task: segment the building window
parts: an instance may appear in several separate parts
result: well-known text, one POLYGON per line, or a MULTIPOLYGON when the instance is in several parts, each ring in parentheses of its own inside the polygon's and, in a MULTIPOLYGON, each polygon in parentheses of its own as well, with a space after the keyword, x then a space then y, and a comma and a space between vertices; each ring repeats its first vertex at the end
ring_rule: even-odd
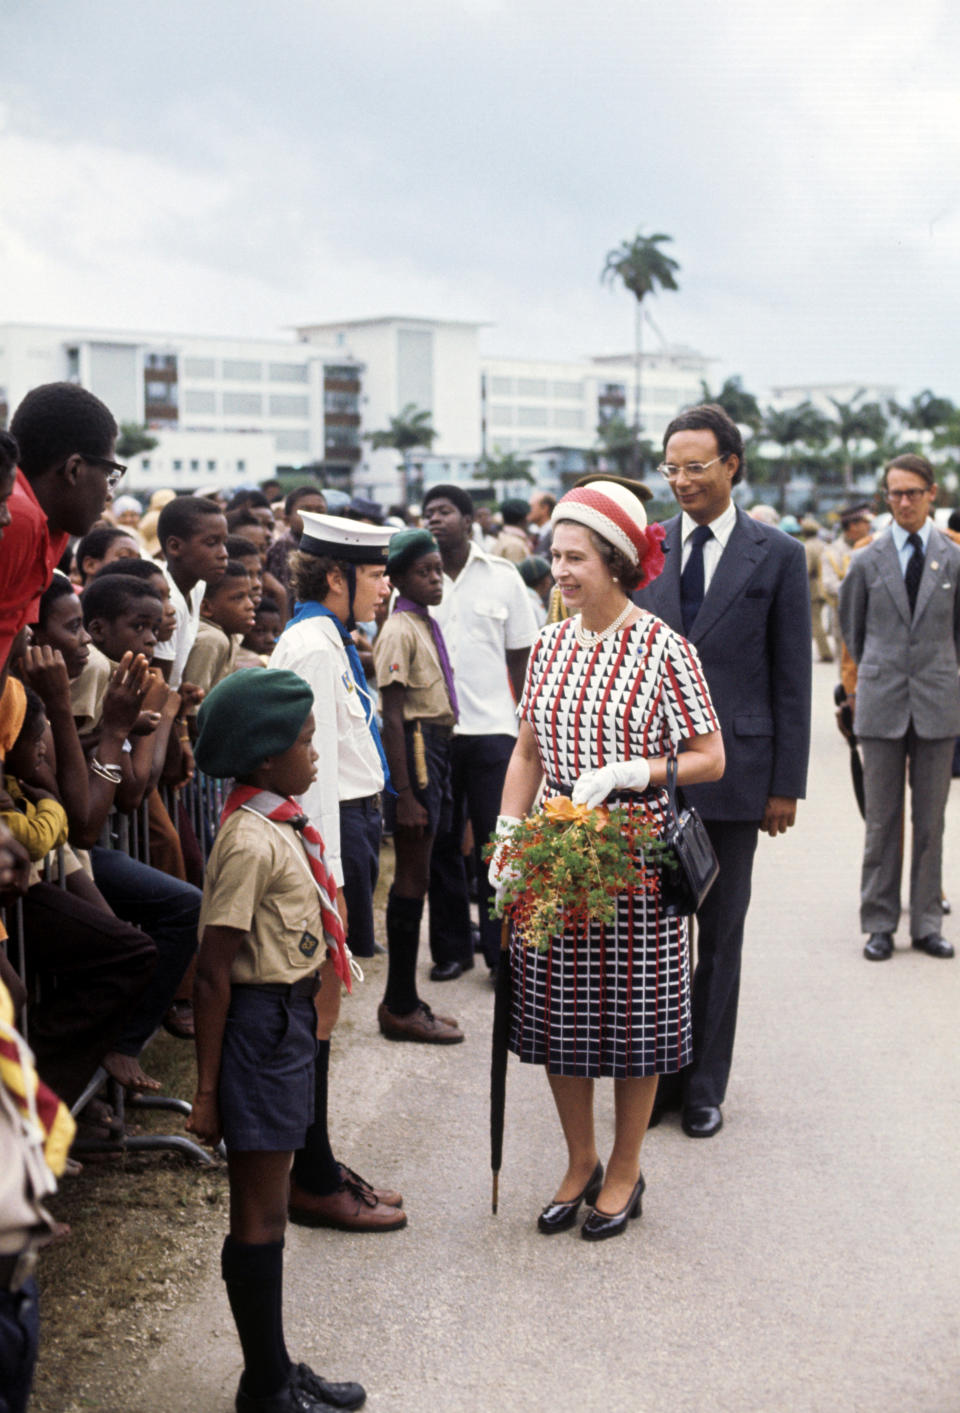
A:
POLYGON ((489 412, 489 420, 492 425, 503 426, 510 426, 514 425, 515 417, 514 408, 508 405, 500 404, 491 404, 489 412))
POLYGON ((517 395, 523 397, 546 398, 548 394, 548 384, 546 379, 518 378, 517 383, 517 395))
POLYGON ((177 384, 173 383, 147 380, 145 384, 145 396, 148 403, 155 404, 167 404, 175 406, 177 402, 177 384))
POLYGON ((214 358, 187 357, 183 362, 183 373, 185 378, 208 379, 214 379, 216 375, 214 358))
POLYGON ((216 414, 216 395, 213 391, 193 390, 184 390, 184 413, 216 414))
POLYGON ((583 400, 583 383, 579 381, 554 381, 552 385, 552 393, 555 398, 570 400, 583 400))
POLYGON ((263 366, 259 361, 223 359, 221 367, 222 376, 225 380, 238 381, 261 381, 263 377, 263 366))
POLYGON ((326 391, 324 398, 325 411, 329 413, 340 413, 357 414, 359 410, 359 396, 355 393, 336 391, 326 391))
POLYGON ((583 428, 584 422, 584 415, 582 411, 571 409, 554 409, 553 416, 553 425, 558 428, 573 430, 583 428))
POLYGON ((257 416, 262 416, 263 408, 263 400, 261 395, 254 393, 230 393, 226 392, 222 395, 223 411, 224 415, 230 415, 243 414, 257 416))
POLYGON ((290 430, 276 432, 273 439, 277 452, 284 451, 309 452, 309 435, 308 431, 290 430))
POLYGON ((209 459, 206 464, 207 472, 216 472, 217 468, 217 461, 214 459, 209 459))
POLYGON ((269 363, 268 368, 268 375, 271 382, 307 383, 308 379, 308 365, 299 363, 269 363))
POLYGON ((67 363, 66 374, 67 381, 75 381, 79 380, 80 374, 80 366, 79 349, 75 347, 68 347, 66 351, 66 359, 67 363))
POLYGON ((155 353, 146 354, 145 361, 145 367, 148 369, 170 371, 176 371, 176 356, 168 354, 163 355, 155 353))
POLYGON ((144 472, 149 472, 151 468, 151 463, 149 458, 141 458, 140 469, 144 472))
POLYGON ((242 473, 246 471, 246 463, 244 459, 238 459, 236 463, 236 469, 238 473, 242 473))
POLYGON ((191 459, 190 464, 190 468, 191 472, 199 472, 200 468, 200 463, 198 459, 191 459))
POLYGON ((536 407, 521 407, 517 411, 517 422, 519 426, 534 427, 546 427, 548 423, 547 409, 536 407))
POLYGON ((491 376, 489 380, 489 388, 491 395, 498 396, 513 396, 515 391, 514 382, 514 378, 499 376, 491 376))
POLYGON ((354 366, 330 365, 326 365, 324 369, 325 378, 329 380, 352 381, 358 381, 358 369, 354 366))
POLYGON ((309 399, 305 396, 289 394, 272 394, 269 398, 269 415, 302 418, 309 418, 309 399))
POLYGON ((182 467, 182 460, 178 459, 174 459, 172 462, 172 468, 174 472, 181 472, 183 468, 182 467))

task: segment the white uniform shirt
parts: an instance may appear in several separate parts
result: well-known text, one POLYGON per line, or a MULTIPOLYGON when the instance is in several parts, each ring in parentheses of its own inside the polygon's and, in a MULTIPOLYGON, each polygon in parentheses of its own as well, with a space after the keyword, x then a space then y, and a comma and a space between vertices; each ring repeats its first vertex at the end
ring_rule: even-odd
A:
POLYGON ((367 721, 368 702, 361 698, 339 631, 331 619, 320 615, 285 628, 270 658, 268 667, 290 669, 302 677, 314 691, 315 748, 318 752, 317 779, 300 799, 304 811, 323 837, 326 858, 339 887, 344 881, 341 857, 339 801, 371 796, 383 789, 385 781, 380 758, 367 721))
MULTIPOLYGON (((726 509, 709 526, 713 537, 705 542, 703 549, 704 577, 704 593, 705 595, 736 522, 736 508, 732 500, 726 509)), ((684 511, 681 516, 682 557, 681 572, 686 566, 691 550, 690 538, 698 524, 684 511)))
POLYGON ((506 668, 506 650, 529 648, 537 637, 537 626, 524 582, 513 563, 487 553, 471 542, 467 562, 455 580, 444 574, 442 603, 433 612, 441 626, 452 665, 459 706, 456 734, 477 735, 500 734, 517 736, 518 730, 515 705, 506 668))
POLYGON ((177 617, 171 639, 154 647, 154 659, 173 662, 167 684, 173 688, 178 688, 182 680, 183 669, 198 634, 200 618, 200 606, 206 593, 206 581, 199 581, 186 598, 174 581, 167 564, 158 565, 168 582, 171 600, 177 617))

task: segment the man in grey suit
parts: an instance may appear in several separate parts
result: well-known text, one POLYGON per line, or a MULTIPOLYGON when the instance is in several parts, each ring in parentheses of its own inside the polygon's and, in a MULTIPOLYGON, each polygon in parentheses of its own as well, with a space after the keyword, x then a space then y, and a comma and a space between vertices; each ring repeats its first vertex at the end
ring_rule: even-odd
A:
POLYGON ((913 843, 910 882, 910 933, 913 947, 937 958, 953 957, 954 947, 942 937, 941 861, 945 806, 949 790, 955 738, 960 734, 960 549, 934 526, 929 516, 938 492, 932 468, 924 457, 909 454, 894 458, 885 471, 885 489, 894 524, 875 541, 855 554, 840 588, 839 611, 844 642, 859 667, 854 722, 863 755, 866 831, 861 882, 861 927, 869 935, 863 954, 870 960, 887 960, 893 953, 893 937, 899 921, 905 776, 910 780, 913 843))
POLYGON ((738 427, 719 405, 703 405, 680 414, 665 430, 663 473, 682 511, 666 523, 664 572, 635 598, 696 645, 722 730, 727 764, 722 780, 685 789, 685 798, 701 812, 720 862, 720 873, 697 916, 698 958, 692 988, 693 1064, 671 1082, 662 1078, 655 1111, 682 1107, 683 1130, 691 1137, 710 1137, 720 1129, 735 1036, 744 927, 750 897, 753 861, 760 829, 775 837, 794 824, 797 800, 805 795, 810 727, 811 667, 810 606, 805 554, 799 543, 777 529, 753 520, 734 507, 731 492, 743 473, 743 443, 738 427))

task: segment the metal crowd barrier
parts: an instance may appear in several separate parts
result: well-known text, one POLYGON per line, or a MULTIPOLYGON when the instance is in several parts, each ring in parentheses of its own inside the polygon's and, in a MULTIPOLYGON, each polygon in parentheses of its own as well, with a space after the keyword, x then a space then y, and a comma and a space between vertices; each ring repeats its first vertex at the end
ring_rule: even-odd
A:
MULTIPOLYGON (((195 831, 205 866, 213 842, 226 793, 222 782, 197 772, 194 780, 178 791, 163 786, 159 793, 176 830, 178 803, 195 831)), ((118 849, 143 864, 150 865, 150 837, 149 806, 147 798, 136 811, 126 814, 112 808, 98 841, 102 847, 118 849)), ((105 1085, 109 1089, 111 1104, 122 1122, 126 1106, 174 1111, 189 1116, 191 1104, 171 1096, 127 1094, 100 1066, 70 1111, 76 1116, 105 1085)), ((74 1147, 81 1152, 123 1152, 165 1149, 181 1152, 205 1164, 213 1162, 209 1154, 185 1136, 176 1134, 128 1135, 123 1130, 115 1139, 86 1141, 74 1147)), ((2 945, 29 996, 19 1026, 29 1044, 29 1003, 30 991, 23 924, 22 899, 18 899, 0 911, 8 936, 2 945)), ((61 846, 47 856, 39 870, 43 880, 66 888, 65 849, 61 846)))

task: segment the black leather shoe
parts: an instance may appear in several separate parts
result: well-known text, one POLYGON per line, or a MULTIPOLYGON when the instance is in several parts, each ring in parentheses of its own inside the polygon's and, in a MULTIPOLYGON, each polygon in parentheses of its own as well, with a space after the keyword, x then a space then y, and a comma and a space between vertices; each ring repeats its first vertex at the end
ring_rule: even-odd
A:
POLYGON ((952 958, 954 954, 954 946, 937 933, 931 933, 925 937, 912 940, 912 947, 933 957, 942 958, 952 958))
POLYGON ((684 1133, 693 1138, 709 1138, 718 1132, 722 1126, 723 1120, 720 1108, 716 1106, 691 1106, 683 1110, 681 1123, 684 1133))
POLYGON ((430 971, 430 981, 439 982, 451 981, 458 978, 464 973, 464 966, 458 961, 454 960, 435 964, 430 971))
POLYGON ((603 1167, 599 1161, 587 1184, 578 1196, 567 1202, 552 1202, 545 1207, 538 1218, 538 1229, 545 1234, 552 1234, 566 1230, 574 1225, 580 1206, 585 1200, 591 1206, 595 1202, 603 1181, 603 1167))
POLYGON ((291 1372, 291 1382, 304 1392, 334 1408, 344 1410, 355 1410, 362 1406, 366 1398, 366 1391, 358 1382, 330 1382, 317 1375, 307 1364, 301 1363, 294 1366, 291 1372))
POLYGON ((645 1181, 641 1172, 638 1180, 624 1208, 614 1214, 606 1214, 596 1207, 589 1213, 581 1229, 581 1238, 590 1241, 598 1241, 619 1235, 625 1230, 629 1220, 640 1217, 642 1210, 642 1195, 645 1189, 645 1181))
POLYGON ((868 940, 863 949, 864 958, 874 961, 882 961, 890 958, 893 951, 893 935, 888 932, 875 932, 870 934, 868 940))
POLYGON ((278 1393, 265 1397, 257 1397, 245 1392, 241 1384, 236 1395, 235 1403, 236 1413, 336 1413, 336 1407, 297 1385, 295 1381, 295 1371, 291 1370, 289 1382, 278 1393))

